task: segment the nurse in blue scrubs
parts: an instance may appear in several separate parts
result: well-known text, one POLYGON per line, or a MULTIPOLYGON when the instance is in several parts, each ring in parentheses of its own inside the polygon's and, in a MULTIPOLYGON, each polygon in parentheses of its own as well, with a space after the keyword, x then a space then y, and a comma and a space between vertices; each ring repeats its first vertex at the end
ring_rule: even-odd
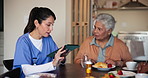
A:
POLYGON ((49 9, 45 7, 34 7, 31 11, 29 17, 28 23, 24 30, 24 34, 18 38, 16 45, 15 54, 14 58, 13 69, 17 68, 21 68, 21 78, 25 78, 25 76, 26 76, 37 73, 51 71, 55 70, 57 65, 58 65, 58 62, 64 59, 64 57, 60 57, 61 54, 65 52, 65 49, 63 52, 63 47, 57 52, 54 58, 48 57, 46 56, 50 53, 58 49, 57 45, 56 44, 52 38, 52 37, 50 34, 53 29, 53 25, 56 18, 55 14, 49 9))

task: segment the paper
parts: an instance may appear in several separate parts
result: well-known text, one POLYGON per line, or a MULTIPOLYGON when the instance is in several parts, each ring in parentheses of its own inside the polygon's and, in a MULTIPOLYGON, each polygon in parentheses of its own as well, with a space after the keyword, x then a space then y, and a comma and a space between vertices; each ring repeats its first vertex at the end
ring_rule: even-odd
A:
MULTIPOLYGON (((69 54, 67 53, 77 48, 79 48, 79 45, 68 44, 66 45, 65 46, 66 53, 63 54, 66 56, 66 54, 69 54)), ((57 52, 61 47, 60 48, 53 52, 47 55, 49 57, 54 57, 57 52)))

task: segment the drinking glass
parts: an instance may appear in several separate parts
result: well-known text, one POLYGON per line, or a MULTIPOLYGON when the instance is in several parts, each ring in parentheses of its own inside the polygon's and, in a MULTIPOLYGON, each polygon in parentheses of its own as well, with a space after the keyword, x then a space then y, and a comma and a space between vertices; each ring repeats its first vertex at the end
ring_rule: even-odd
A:
POLYGON ((90 60, 85 62, 86 66, 86 76, 89 77, 91 76, 92 70, 92 62, 90 60))

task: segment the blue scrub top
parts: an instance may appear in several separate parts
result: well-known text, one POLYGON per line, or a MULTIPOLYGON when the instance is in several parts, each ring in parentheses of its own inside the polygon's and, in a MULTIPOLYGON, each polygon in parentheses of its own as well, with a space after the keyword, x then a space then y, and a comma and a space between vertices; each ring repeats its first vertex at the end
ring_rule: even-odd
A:
MULTIPOLYGON (((20 37, 19 38, 17 41, 16 46, 14 58, 13 69, 20 67, 21 69, 21 65, 24 64, 28 64, 32 65, 34 64, 38 65, 47 63, 52 61, 54 59, 50 57, 47 57, 48 54, 58 49, 57 45, 56 44, 53 40, 51 36, 45 37, 42 38, 42 51, 39 51, 33 44, 29 38, 29 33, 27 33, 25 34, 20 37), (35 58, 37 59, 34 59, 35 58)), ((24 78, 25 77, 22 71, 21 73, 21 78, 24 78)))

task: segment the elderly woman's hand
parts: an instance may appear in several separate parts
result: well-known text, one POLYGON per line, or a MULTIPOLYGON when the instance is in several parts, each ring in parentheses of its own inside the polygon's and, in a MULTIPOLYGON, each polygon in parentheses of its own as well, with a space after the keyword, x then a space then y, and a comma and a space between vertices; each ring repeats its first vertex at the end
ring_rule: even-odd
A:
POLYGON ((118 61, 114 61, 114 60, 109 59, 105 61, 105 63, 110 64, 112 64, 116 66, 121 66, 122 67, 123 66, 123 62, 119 60, 118 61))
POLYGON ((110 64, 116 65, 116 62, 110 59, 109 59, 105 61, 105 63, 110 64))
POLYGON ((90 59, 93 65, 94 64, 98 62, 92 59, 90 59))
POLYGON ((58 66, 56 65, 60 62, 58 61, 62 61, 65 57, 61 57, 61 54, 67 51, 63 50, 64 46, 62 48, 58 50, 58 51, 55 55, 53 62, 53 66, 58 66))
POLYGON ((148 73, 148 63, 146 62, 142 62, 138 64, 138 69, 137 67, 138 71, 136 72, 141 73, 148 73))

